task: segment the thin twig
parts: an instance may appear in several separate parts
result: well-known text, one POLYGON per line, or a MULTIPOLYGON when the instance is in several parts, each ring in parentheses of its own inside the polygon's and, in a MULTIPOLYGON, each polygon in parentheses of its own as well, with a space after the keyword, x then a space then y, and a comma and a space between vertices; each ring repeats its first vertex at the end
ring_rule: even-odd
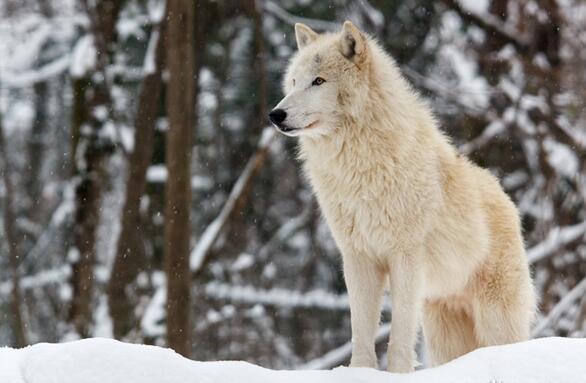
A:
POLYGON ((544 331, 549 328, 552 324, 558 320, 574 302, 574 301, 583 296, 586 291, 586 278, 585 278, 577 285, 558 302, 554 308, 549 312, 547 316, 536 325, 532 332, 532 337, 535 338, 543 335, 544 331))

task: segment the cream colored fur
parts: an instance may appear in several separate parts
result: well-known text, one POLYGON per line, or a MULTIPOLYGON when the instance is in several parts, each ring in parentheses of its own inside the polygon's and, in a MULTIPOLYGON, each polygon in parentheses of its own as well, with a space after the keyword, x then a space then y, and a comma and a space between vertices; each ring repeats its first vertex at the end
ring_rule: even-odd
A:
POLYGON ((292 60, 285 78, 286 97, 276 107, 288 113, 282 125, 292 129, 286 134, 300 137, 300 156, 323 213, 342 255, 345 279, 350 299, 352 330, 352 366, 376 367, 374 336, 379 323, 381 299, 386 283, 390 288, 392 311, 392 327, 388 351, 388 369, 394 372, 411 372, 416 364, 414 350, 418 329, 422 325, 428 355, 433 365, 441 364, 479 347, 520 341, 528 338, 535 305, 534 293, 524 249, 517 210, 494 177, 459 154, 440 131, 428 107, 404 80, 394 62, 379 46, 347 21, 340 33, 319 35, 304 25, 295 25, 299 51, 292 60), (310 85, 317 75, 326 81, 321 86, 310 85))

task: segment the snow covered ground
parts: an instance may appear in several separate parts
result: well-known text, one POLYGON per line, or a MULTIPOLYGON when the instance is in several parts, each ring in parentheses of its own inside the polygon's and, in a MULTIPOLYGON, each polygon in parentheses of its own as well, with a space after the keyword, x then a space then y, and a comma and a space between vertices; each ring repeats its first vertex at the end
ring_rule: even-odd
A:
POLYGON ((0 383, 133 383, 162 383, 169 382, 228 383, 238 382, 255 383, 330 383, 366 382, 370 383, 467 382, 504 382, 508 383, 537 382, 575 383, 586 382, 586 339, 558 338, 542 338, 518 344, 480 349, 443 366, 403 375, 388 373, 371 369, 355 369, 340 367, 330 371, 276 371, 239 361, 209 362, 197 362, 186 359, 168 349, 151 346, 128 344, 108 339, 95 338, 60 344, 39 344, 22 349, 0 348, 0 383))

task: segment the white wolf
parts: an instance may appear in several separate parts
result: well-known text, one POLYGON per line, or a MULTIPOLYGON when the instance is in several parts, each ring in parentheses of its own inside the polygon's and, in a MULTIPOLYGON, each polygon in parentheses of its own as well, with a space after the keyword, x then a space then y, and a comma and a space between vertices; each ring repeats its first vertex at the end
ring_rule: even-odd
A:
POLYGON ((352 366, 376 367, 374 338, 380 315, 381 298, 385 284, 389 283, 392 308, 392 325, 388 353, 388 369, 394 372, 410 372, 415 366, 414 348, 421 321, 428 355, 433 365, 441 364, 479 347, 520 341, 528 338, 535 309, 535 298, 522 238, 517 210, 493 176, 458 154, 438 128, 429 108, 415 93, 401 75, 395 63, 373 40, 362 33, 347 20, 340 33, 318 34, 305 25, 297 24, 295 30, 299 51, 292 59, 284 80, 285 97, 269 115, 273 124, 286 135, 299 137, 301 158, 324 215, 342 255, 345 278, 350 300, 352 329, 352 366))

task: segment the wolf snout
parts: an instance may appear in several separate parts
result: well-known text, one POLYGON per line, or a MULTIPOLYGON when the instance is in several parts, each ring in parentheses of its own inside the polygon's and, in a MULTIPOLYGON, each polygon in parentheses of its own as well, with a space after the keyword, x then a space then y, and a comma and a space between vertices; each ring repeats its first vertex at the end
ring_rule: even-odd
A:
POLYGON ((269 119, 274 125, 279 126, 281 125, 286 118, 287 117, 287 113, 282 109, 273 109, 269 114, 269 119))

